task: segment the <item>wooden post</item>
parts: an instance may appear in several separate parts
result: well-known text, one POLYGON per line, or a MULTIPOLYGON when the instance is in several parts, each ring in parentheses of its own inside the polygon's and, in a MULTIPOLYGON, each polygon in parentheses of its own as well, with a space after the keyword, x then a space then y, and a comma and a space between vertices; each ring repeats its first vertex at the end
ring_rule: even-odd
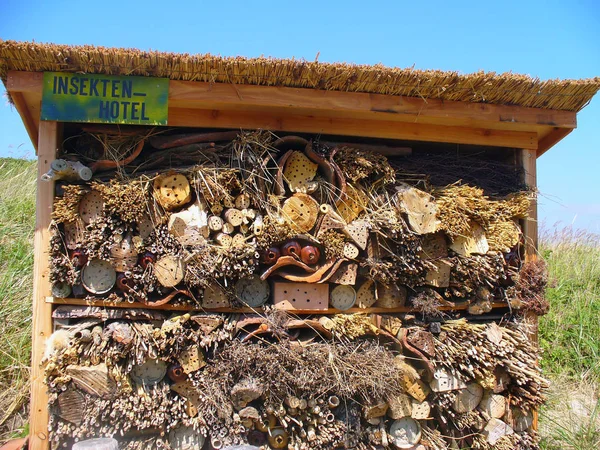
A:
MULTIPOLYGON (((537 200, 532 200, 530 207, 528 217, 524 222, 525 250, 525 259, 528 261, 537 259, 538 235, 537 206, 537 200)), ((537 181, 536 162, 537 154, 536 150, 524 149, 521 152, 521 165, 523 172, 524 181, 529 187, 537 189, 537 181)))
POLYGON ((47 389, 43 381, 43 371, 40 366, 44 353, 46 340, 52 332, 52 305, 46 302, 46 297, 50 295, 49 268, 48 252, 49 246, 49 230, 54 193, 54 182, 41 182, 41 176, 49 170, 51 162, 55 159, 57 149, 60 144, 62 126, 56 122, 41 121, 39 127, 37 184, 36 203, 36 224, 34 240, 34 269, 32 339, 31 391, 30 412, 30 434, 29 449, 34 450, 49 449, 48 420, 49 422, 47 389))
MULTIPOLYGON (((523 224, 523 230, 525 241, 524 256, 525 254, 525 262, 537 260, 538 254, 538 241, 537 198, 531 201, 528 215, 523 224)), ((537 189, 537 173, 536 168, 537 150, 522 149, 520 156, 521 167, 523 170, 523 180, 529 188, 537 189)), ((529 338, 533 345, 538 345, 538 316, 532 313, 528 313, 525 317, 525 321, 529 326, 529 338)), ((532 428, 537 431, 538 429, 538 410, 533 410, 533 421, 532 428)))

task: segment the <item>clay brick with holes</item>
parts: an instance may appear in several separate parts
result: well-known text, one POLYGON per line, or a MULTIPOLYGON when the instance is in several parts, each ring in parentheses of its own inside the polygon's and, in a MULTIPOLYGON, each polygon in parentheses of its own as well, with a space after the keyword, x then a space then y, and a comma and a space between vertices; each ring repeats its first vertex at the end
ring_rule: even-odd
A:
POLYGON ((282 310, 324 310, 328 309, 329 297, 329 284, 314 284, 306 283, 284 282, 277 281, 273 283, 274 301, 275 308, 282 310))

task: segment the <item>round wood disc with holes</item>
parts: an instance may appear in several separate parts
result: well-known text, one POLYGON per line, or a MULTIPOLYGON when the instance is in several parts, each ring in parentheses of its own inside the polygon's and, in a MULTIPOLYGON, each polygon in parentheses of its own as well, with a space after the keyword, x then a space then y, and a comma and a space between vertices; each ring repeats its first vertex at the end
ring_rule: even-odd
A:
POLYGON ((246 241, 244 236, 240 233, 236 233, 232 238, 232 247, 242 247, 245 243, 246 241))
POLYGON ((374 282, 373 280, 369 279, 362 284, 357 293, 357 299, 356 303, 359 308, 368 308, 372 306, 376 302, 374 282))
POLYGON ((331 291, 330 296, 330 303, 333 308, 340 310, 346 310, 354 306, 356 299, 356 293, 355 289, 351 286, 345 285, 338 285, 331 291))
POLYGON ((91 260, 82 270, 82 276, 81 274, 82 283, 85 289, 94 294, 102 294, 106 293, 112 289, 116 281, 116 272, 111 264, 107 261, 95 258, 91 260))
POLYGON ((102 215, 104 204, 102 196, 99 191, 92 190, 83 196, 79 203, 78 207, 79 215, 85 224, 88 224, 97 219, 102 215))
POLYGON ((357 258, 359 254, 359 250, 357 246, 352 243, 348 242, 347 241, 344 245, 343 252, 344 257, 348 259, 353 259, 357 258))
POLYGON ((156 359, 148 359, 143 364, 134 366, 130 374, 131 377, 134 382, 139 385, 152 386, 157 384, 165 377, 167 370, 167 364, 163 361, 156 359))
POLYGON ((185 275, 186 265, 184 261, 180 257, 173 255, 167 255, 162 257, 155 263, 154 268, 155 275, 158 281, 162 286, 170 288, 175 286, 183 280, 185 275))
POLYGON ((315 199, 306 194, 296 193, 285 201, 282 208, 282 214, 284 219, 290 226, 293 230, 304 233, 310 231, 314 226, 318 216, 319 206, 315 199))
POLYGON ((127 234, 120 242, 116 242, 111 248, 111 262, 117 272, 124 272, 133 269, 137 262, 138 257, 138 253, 133 243, 133 237, 131 234, 127 234))
POLYGON ((157 201, 165 210, 170 211, 183 206, 191 200, 191 188, 188 180, 183 174, 165 174, 156 178, 153 185, 154 191, 154 195, 157 201))
POLYGON ((478 406, 482 399, 484 391, 482 386, 475 382, 469 382, 466 387, 457 392, 455 401, 453 405, 454 410, 459 413, 465 413, 474 410, 478 406))
POLYGON ((245 304, 250 307, 258 307, 266 303, 270 295, 270 287, 268 282, 260 280, 260 277, 256 276, 252 276, 248 278, 242 278, 236 283, 235 288, 236 297, 245 304))
POLYGON ((202 305, 205 308, 211 309, 216 308, 222 308, 229 307, 230 303, 225 292, 221 288, 218 284, 215 283, 207 287, 203 292, 202 305))
POLYGON ((393 445, 398 448, 403 449, 410 449, 421 441, 421 427, 418 421, 408 417, 405 417, 394 421, 391 425, 389 433, 391 436, 393 445))
POLYGON ((287 160, 284 169, 283 174, 292 192, 297 192, 307 187, 307 183, 313 180, 317 172, 318 164, 312 162, 304 153, 295 150, 287 160))
POLYGON ((199 431, 195 431, 193 427, 185 426, 181 426, 170 430, 168 437, 169 444, 171 448, 181 450, 198 450, 203 448, 205 442, 205 438, 199 431))
POLYGON ((235 198, 235 208, 241 210, 250 208, 251 202, 250 195, 245 193, 242 193, 235 198))
POLYGON ((235 227, 237 227, 241 225, 243 221, 244 217, 242 213, 239 209, 234 208, 230 208, 225 211, 224 215, 225 219, 227 222, 235 227))

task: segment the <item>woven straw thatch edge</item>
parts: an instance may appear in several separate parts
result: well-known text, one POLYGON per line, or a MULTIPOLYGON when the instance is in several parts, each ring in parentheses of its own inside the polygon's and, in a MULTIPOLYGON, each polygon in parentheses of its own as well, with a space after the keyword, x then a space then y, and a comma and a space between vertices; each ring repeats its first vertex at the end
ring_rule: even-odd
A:
POLYGON ((0 78, 6 83, 7 72, 11 70, 40 72, 53 71, 160 77, 181 80, 305 88, 339 91, 360 92, 467 102, 511 105, 569 111, 581 111, 600 88, 600 78, 576 80, 540 80, 529 76, 510 73, 501 74, 481 72, 464 75, 454 72, 392 68, 381 65, 358 65, 343 63, 324 63, 292 59, 225 57, 202 54, 193 55, 131 49, 88 46, 74 46, 28 42, 0 41, 0 78))

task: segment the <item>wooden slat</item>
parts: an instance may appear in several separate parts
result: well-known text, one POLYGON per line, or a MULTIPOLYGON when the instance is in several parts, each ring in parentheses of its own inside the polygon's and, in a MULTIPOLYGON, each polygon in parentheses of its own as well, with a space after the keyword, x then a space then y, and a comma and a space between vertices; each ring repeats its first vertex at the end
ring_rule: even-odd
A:
POLYGON ((34 269, 33 302, 32 343, 31 390, 30 411, 30 434, 29 449, 34 450, 40 450, 49 448, 48 429, 48 399, 46 387, 43 381, 43 371, 40 366, 43 357, 46 340, 52 332, 52 305, 44 301, 50 292, 48 251, 49 245, 49 227, 50 223, 54 189, 53 182, 46 182, 42 187, 39 181, 42 175, 50 169, 50 163, 56 158, 56 150, 60 143, 60 131, 62 127, 57 122, 41 122, 39 129, 38 158, 38 167, 37 174, 38 186, 36 198, 36 224, 34 240, 34 269))
MULTIPOLYGON (((49 296, 45 299, 49 304, 65 305, 92 306, 110 308, 141 308, 161 310, 180 311, 187 311, 204 310, 208 312, 221 313, 251 313, 262 312, 263 308, 250 308, 246 307, 238 308, 224 308, 204 309, 187 305, 173 305, 169 304, 152 307, 136 302, 132 303, 126 302, 112 302, 101 300, 92 301, 84 299, 70 298, 62 299, 49 296)), ((322 310, 303 310, 297 309, 287 311, 294 314, 327 314, 350 313, 410 313, 419 312, 414 308, 409 307, 389 308, 383 308, 373 307, 371 308, 353 308, 343 311, 331 308, 322 310)), ((466 310, 469 305, 462 303, 455 306, 443 306, 438 309, 443 311, 455 311, 466 310)), ((494 303, 493 308, 507 308, 507 303, 494 303)))
POLYGON ((338 118, 328 118, 297 114, 275 115, 268 113, 262 113, 242 111, 210 110, 170 108, 168 122, 172 126, 220 128, 257 128, 274 131, 281 131, 332 134, 340 135, 434 142, 482 145, 515 148, 537 148, 537 134, 533 132, 526 132, 432 125, 427 124, 338 118))

